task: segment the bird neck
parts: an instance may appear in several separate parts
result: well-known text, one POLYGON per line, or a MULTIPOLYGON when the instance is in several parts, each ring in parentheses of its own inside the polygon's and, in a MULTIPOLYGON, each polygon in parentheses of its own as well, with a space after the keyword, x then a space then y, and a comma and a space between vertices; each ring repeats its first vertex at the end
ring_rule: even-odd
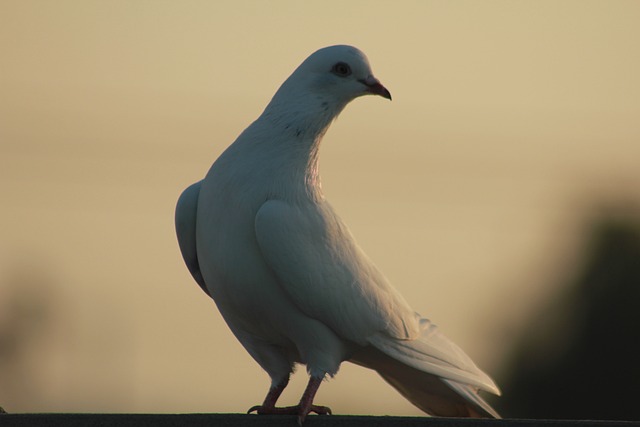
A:
POLYGON ((277 159, 274 164, 278 176, 286 177, 289 185, 296 183, 300 185, 289 187, 304 189, 303 193, 317 201, 323 198, 318 166, 319 148, 322 139, 332 122, 344 107, 344 105, 337 106, 332 108, 330 103, 319 97, 310 100, 309 97, 302 98, 290 93, 285 96, 277 93, 257 121, 270 128, 269 134, 282 135, 282 137, 268 142, 269 148, 273 159, 277 159))
POLYGON ((340 113, 346 105, 330 101, 320 94, 311 95, 306 91, 302 91, 282 87, 267 106, 262 114, 261 119, 270 123, 273 127, 289 137, 314 143, 319 142, 332 122, 340 113))

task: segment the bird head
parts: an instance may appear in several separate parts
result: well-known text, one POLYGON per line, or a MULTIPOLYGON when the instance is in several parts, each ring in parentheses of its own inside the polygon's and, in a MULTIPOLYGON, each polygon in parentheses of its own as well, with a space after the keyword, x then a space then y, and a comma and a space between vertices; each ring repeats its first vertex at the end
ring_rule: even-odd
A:
POLYGON ((312 54, 296 69, 283 86, 295 90, 309 91, 318 97, 329 102, 333 101, 345 104, 360 96, 367 95, 378 95, 391 100, 391 94, 373 74, 368 60, 364 53, 354 47, 346 45, 336 45, 320 49, 312 54))

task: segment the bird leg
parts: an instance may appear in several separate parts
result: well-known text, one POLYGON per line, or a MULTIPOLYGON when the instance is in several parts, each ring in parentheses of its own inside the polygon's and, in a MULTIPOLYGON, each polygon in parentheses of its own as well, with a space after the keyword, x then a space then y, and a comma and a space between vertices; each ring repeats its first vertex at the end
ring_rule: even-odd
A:
POLYGON ((299 410, 298 413, 298 423, 300 427, 309 413, 314 412, 319 415, 331 415, 331 409, 325 406, 313 405, 313 401, 316 394, 323 379, 323 377, 317 377, 311 376, 307 386, 298 405, 299 410))
POLYGON ((282 381, 274 386, 271 387, 264 400, 262 405, 256 405, 250 408, 247 413, 249 414, 254 411, 258 414, 270 414, 276 412, 270 412, 279 409, 284 409, 282 408, 276 408, 275 405, 278 399, 288 384, 289 380, 289 376, 282 381))
POLYGON ((262 405, 255 406, 249 409, 248 413, 255 412, 260 415, 270 414, 271 415, 298 415, 298 424, 301 425, 308 414, 313 412, 320 415, 331 415, 330 408, 313 404, 313 400, 318 389, 324 378, 318 377, 311 376, 306 388, 298 405, 286 407, 275 407, 276 401, 288 383, 288 379, 271 388, 266 397, 262 405))

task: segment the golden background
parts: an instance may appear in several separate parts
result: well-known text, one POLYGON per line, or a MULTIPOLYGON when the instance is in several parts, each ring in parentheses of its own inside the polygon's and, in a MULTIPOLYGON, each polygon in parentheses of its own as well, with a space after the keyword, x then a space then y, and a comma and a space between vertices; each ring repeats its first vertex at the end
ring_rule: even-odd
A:
MULTIPOLYGON (((282 81, 314 50, 332 44, 353 44, 367 53, 375 74, 393 94, 393 102, 366 96, 348 107, 326 136, 320 159, 324 191, 365 249, 418 312, 432 319, 491 375, 497 373, 523 323, 581 264, 586 230, 593 219, 610 209, 637 215, 640 197, 640 1, 478 1, 350 2, 68 1, 0 0, 0 344, 0 404, 9 411, 240 412, 261 402, 270 382, 228 330, 214 306, 192 280, 180 256, 173 229, 173 208, 182 188, 204 176, 211 163, 262 110, 282 81)), ((421 414, 373 373, 344 363, 339 376, 322 386, 316 400, 339 413, 384 414, 421 414)), ((281 402, 296 403, 306 380, 302 368, 281 402)))

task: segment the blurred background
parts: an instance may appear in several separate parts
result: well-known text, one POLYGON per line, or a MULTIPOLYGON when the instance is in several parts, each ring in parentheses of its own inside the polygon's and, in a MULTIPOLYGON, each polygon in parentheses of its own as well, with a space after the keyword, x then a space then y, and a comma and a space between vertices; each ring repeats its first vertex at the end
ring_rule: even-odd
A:
MULTIPOLYGON (((0 405, 10 412, 241 412, 262 401, 270 382, 228 330, 215 307, 193 281, 181 259, 173 230, 173 209, 181 190, 204 175, 213 161, 262 110, 280 84, 304 58, 320 47, 341 43, 357 45, 369 56, 375 74, 393 93, 393 102, 371 97, 355 100, 328 132, 322 148, 321 167, 325 192, 363 247, 418 312, 432 319, 502 386, 505 396, 491 401, 508 417, 638 418, 640 310, 640 3, 635 1, 460 1, 352 2, 71 1, 0 0, 0 405)), ((374 373, 345 363, 338 377, 322 386, 316 400, 342 414, 421 415, 374 373)), ((296 403, 307 379, 302 368, 281 400, 285 404, 296 403)))

